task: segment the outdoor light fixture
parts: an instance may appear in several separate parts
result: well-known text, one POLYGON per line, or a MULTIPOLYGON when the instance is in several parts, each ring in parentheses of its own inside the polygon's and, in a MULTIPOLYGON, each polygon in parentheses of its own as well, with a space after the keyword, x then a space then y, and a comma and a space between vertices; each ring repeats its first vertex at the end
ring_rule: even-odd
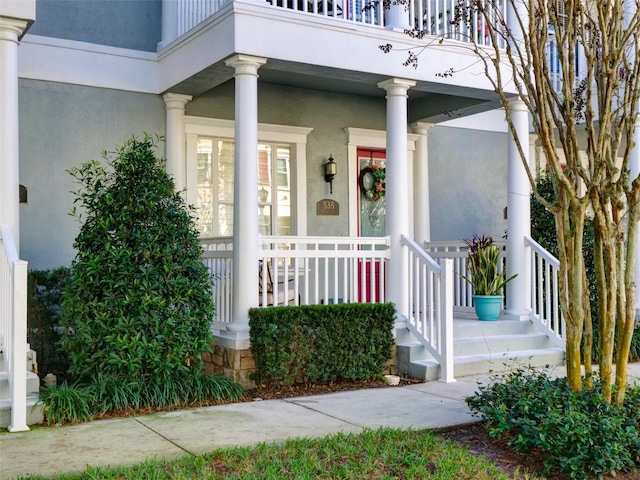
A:
POLYGON ((330 192, 332 195, 332 183, 335 176, 337 172, 337 165, 334 160, 331 154, 329 155, 328 161, 325 165, 325 181, 330 183, 330 192))

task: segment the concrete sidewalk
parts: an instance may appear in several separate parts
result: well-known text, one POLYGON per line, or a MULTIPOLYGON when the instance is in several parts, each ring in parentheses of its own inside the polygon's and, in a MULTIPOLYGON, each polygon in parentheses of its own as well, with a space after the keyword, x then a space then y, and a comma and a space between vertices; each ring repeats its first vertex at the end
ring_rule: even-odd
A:
MULTIPOLYGON (((339 432, 357 433, 366 428, 375 429, 382 426, 401 428, 428 429, 452 426, 478 421, 478 417, 472 417, 463 399, 475 392, 479 381, 485 384, 489 382, 489 375, 460 378, 456 383, 448 384, 433 382, 404 386, 341 392, 330 394, 232 404, 100 421, 56 428, 37 427, 28 432, 10 434, 0 433, 0 478, 7 480, 20 475, 52 475, 84 470, 87 465, 99 466, 135 464, 150 458, 175 458, 189 454, 198 455, 220 447, 250 445, 262 442, 277 442, 296 437, 320 437, 339 432)), ((629 380, 640 382, 640 363, 634 363, 629 368, 629 380)), ((556 373, 563 376, 565 369, 559 368, 556 373)))

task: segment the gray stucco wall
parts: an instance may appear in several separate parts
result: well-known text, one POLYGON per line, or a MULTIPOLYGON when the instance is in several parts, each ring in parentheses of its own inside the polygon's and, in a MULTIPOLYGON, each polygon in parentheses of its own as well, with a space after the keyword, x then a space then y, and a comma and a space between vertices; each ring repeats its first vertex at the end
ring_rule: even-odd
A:
POLYGON ((470 238, 475 234, 488 234, 501 241, 508 224, 503 216, 503 210, 507 203, 507 134, 437 126, 429 131, 429 156, 431 231, 433 241, 456 240, 470 238))
POLYGON ((69 216, 74 198, 70 192, 78 188, 66 170, 93 159, 102 160, 101 153, 106 150, 111 151, 134 135, 149 134, 165 135, 165 114, 164 103, 161 96, 21 79, 19 84, 20 106, 20 183, 28 187, 28 203, 20 205, 21 258, 28 260, 30 269, 43 269, 69 265, 75 254, 72 246, 79 229, 79 221, 69 216))
MULTIPOLYGON (((20 183, 29 188, 29 202, 21 205, 21 256, 37 269, 69 265, 75 253, 72 246, 80 224, 69 215, 74 197, 70 192, 77 188, 67 170, 92 159, 101 159, 101 151, 114 149, 133 135, 165 133, 165 104, 160 96, 28 80, 20 80, 20 183)), ((380 99, 259 84, 259 122, 264 123, 311 127, 313 131, 308 135, 306 184, 299 187, 307 189, 307 234, 312 235, 347 235, 349 222, 347 158, 347 127, 384 130, 386 125, 385 100, 380 99), (331 153, 339 166, 332 197, 329 193, 329 185, 323 180, 323 166, 331 153), (316 216, 316 202, 324 198, 332 198, 340 203, 340 216, 316 216)), ((433 240, 457 240, 470 237, 475 233, 492 235, 497 239, 501 239, 507 226, 502 214, 506 203, 506 166, 507 136, 503 134, 437 126, 429 131, 431 226, 433 240)), ((234 89, 231 81, 187 103, 187 115, 226 119, 234 118, 234 89)))
MULTIPOLYGON (((347 138, 346 127, 384 130, 386 126, 386 104, 384 99, 283 87, 269 84, 259 84, 258 99, 258 122, 265 123, 309 127, 314 129, 308 136, 307 151, 307 184, 300 187, 307 188, 307 199, 308 235, 347 235, 349 222, 347 160, 347 138), (316 202, 325 198, 330 198, 340 203, 340 216, 316 216, 316 202), (324 181, 323 166, 332 154, 339 171, 333 183, 333 196, 329 192, 329 184, 324 181)), ((234 119, 234 87, 231 81, 195 99, 186 106, 188 115, 228 119, 234 119)))
POLYGON ((34 35, 40 35, 124 48, 155 52, 161 39, 161 24, 162 4, 161 0, 36 0, 36 20, 29 32, 34 35))

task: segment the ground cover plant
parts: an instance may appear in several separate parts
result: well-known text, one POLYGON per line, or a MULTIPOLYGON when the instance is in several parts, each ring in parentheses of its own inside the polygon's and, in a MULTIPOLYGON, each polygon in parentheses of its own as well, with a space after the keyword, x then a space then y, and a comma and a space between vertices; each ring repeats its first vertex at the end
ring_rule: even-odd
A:
POLYGON ((640 467, 640 385, 629 387, 623 405, 605 403, 597 379, 593 380, 595 389, 578 392, 572 391, 566 378, 551 378, 547 372, 530 369, 519 369, 497 377, 488 385, 480 385, 477 394, 466 399, 471 411, 482 416, 491 435, 505 438, 510 446, 521 454, 539 453, 542 464, 542 473, 554 475, 560 473, 576 479, 599 478, 606 474, 628 471, 640 467))
POLYGON ((212 296, 213 279, 201 260, 202 252, 192 212, 164 169, 164 161, 155 155, 157 140, 145 135, 142 139, 132 138, 112 153, 104 153, 105 164, 93 160, 69 171, 79 185, 72 213, 82 224, 74 245, 77 251, 64 291, 60 319, 62 330, 61 343, 70 363, 68 374, 75 383, 52 388, 40 399, 49 423, 75 422, 113 411, 134 411, 143 408, 160 408, 189 405, 201 401, 221 402, 227 395, 233 400, 243 397, 242 389, 223 377, 205 375, 202 354, 210 350, 213 339, 210 328, 215 311, 212 296))
POLYGON ((391 479, 397 478, 445 480, 479 480, 536 479, 525 472, 510 474, 503 473, 492 463, 468 453, 464 449, 426 430, 419 431, 387 429, 367 430, 360 434, 338 434, 319 439, 303 439, 289 440, 281 444, 260 444, 255 447, 241 447, 216 450, 205 455, 185 457, 172 461, 152 460, 130 467, 104 468, 89 468, 83 473, 56 476, 57 480, 102 479, 131 479, 152 478, 157 480, 168 479, 317 479, 364 479, 368 478, 391 479))

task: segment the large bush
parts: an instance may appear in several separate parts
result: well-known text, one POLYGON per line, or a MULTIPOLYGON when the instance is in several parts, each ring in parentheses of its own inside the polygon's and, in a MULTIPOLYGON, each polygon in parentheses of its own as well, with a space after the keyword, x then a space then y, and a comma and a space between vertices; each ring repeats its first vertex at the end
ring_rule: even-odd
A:
POLYGON ((640 467, 640 386, 629 387, 623 406, 612 405, 605 402, 598 384, 594 390, 575 393, 571 391, 566 378, 551 378, 547 373, 521 369, 503 376, 496 376, 490 384, 480 386, 478 392, 465 400, 473 412, 483 417, 491 435, 505 438, 516 451, 523 454, 537 452, 542 460, 543 474, 562 473, 576 479, 599 478, 605 474, 634 469, 640 467))
POLYGON ((166 378, 174 378, 201 370, 201 354, 209 349, 212 341, 210 326, 214 313, 211 276, 201 260, 202 252, 191 212, 165 172, 162 161, 154 155, 155 141, 146 135, 143 139, 132 138, 114 153, 104 153, 107 167, 94 160, 69 171, 81 188, 74 192, 79 209, 74 208, 72 213, 80 219, 82 226, 74 244, 78 254, 72 264, 72 279, 64 293, 62 322, 66 329, 62 342, 71 360, 70 373, 81 381, 123 376, 153 381, 166 378))

